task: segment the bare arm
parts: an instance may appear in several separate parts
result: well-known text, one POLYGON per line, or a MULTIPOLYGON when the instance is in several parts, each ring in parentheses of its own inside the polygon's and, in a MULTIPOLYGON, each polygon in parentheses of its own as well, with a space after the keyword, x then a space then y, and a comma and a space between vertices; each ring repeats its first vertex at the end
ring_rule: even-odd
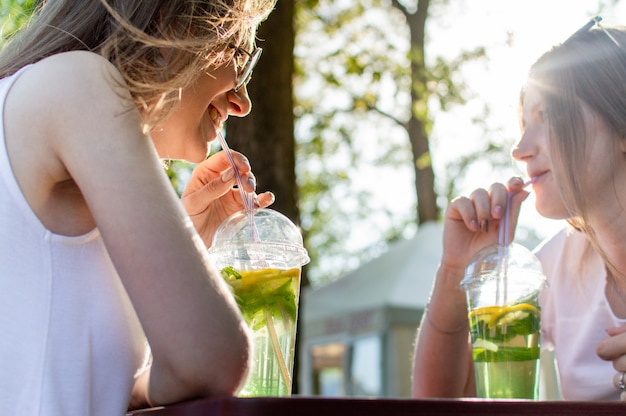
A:
MULTIPOLYGON (((507 190, 502 184, 494 184, 489 190, 479 189, 475 191, 467 198, 463 197, 455 199, 446 210, 444 227, 443 254, 437 273, 428 309, 425 313, 418 333, 415 354, 413 380, 413 396, 418 397, 452 397, 475 396, 475 389, 470 340, 468 336, 467 309, 465 295, 458 286, 464 275, 464 270, 472 255, 487 246, 498 243, 498 227, 506 206, 507 190)), ((509 184, 509 189, 515 193, 511 201, 511 223, 514 230, 521 203, 529 194, 522 190, 523 183, 518 179, 513 179, 509 184)))
POLYGON ((413 397, 460 397, 475 396, 473 370, 467 320, 467 308, 464 294, 458 287, 463 270, 454 272, 441 267, 437 271, 436 281, 427 309, 424 313, 418 333, 415 355, 413 383, 413 397))
POLYGON ((101 233, 109 254, 130 297, 151 347, 153 360, 150 370, 134 390, 153 405, 170 403, 195 397, 233 394, 242 382, 249 362, 249 333, 225 284, 209 263, 205 247, 167 179, 150 138, 141 134, 139 113, 112 89, 108 74, 116 74, 112 67, 95 55, 79 52, 51 58, 39 69, 45 72, 47 89, 41 98, 56 112, 48 115, 46 127, 54 156, 77 184, 101 233))

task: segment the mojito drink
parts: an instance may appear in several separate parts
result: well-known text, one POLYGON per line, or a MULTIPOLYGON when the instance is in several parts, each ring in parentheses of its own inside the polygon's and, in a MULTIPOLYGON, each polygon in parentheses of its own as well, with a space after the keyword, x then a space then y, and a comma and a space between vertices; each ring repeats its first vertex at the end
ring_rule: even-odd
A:
POLYGON ((540 355, 540 310, 534 298, 532 302, 503 306, 489 306, 477 308, 470 311, 469 316, 476 384, 477 396, 484 398, 513 398, 538 400, 539 359, 540 355))
POLYGON ((293 268, 284 270, 271 268, 247 271, 237 270, 232 266, 221 269, 222 276, 232 288, 237 303, 245 321, 252 332, 253 340, 253 359, 249 375, 243 388, 239 393, 239 397, 254 396, 290 396, 292 384, 291 382, 294 359, 297 316, 301 268, 293 268))

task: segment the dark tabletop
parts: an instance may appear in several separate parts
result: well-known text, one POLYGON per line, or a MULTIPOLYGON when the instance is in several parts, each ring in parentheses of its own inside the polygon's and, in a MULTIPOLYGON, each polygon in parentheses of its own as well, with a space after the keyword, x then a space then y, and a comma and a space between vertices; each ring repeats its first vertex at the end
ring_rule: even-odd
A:
POLYGON ((268 398, 232 398, 196 400, 160 408, 147 409, 130 413, 133 416, 198 416, 202 415, 219 416, 335 416, 354 415, 371 416, 466 415, 503 415, 507 416, 536 415, 556 416, 563 415, 591 415, 596 416, 607 415, 626 414, 626 403, 615 402, 517 401, 494 401, 474 399, 449 400, 445 399, 385 399, 304 397, 268 398))

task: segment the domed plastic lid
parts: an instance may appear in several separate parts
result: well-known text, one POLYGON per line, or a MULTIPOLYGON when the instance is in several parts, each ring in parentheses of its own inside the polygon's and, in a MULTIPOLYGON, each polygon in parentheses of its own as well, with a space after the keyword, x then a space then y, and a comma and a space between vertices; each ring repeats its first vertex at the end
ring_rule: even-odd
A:
POLYGON ((308 263, 310 259, 304 246, 302 236, 299 230, 291 220, 284 215, 274 210, 266 208, 254 209, 253 223, 247 211, 241 211, 232 215, 223 222, 216 232, 209 253, 219 269, 228 266, 239 268, 258 267, 258 262, 273 268, 286 268, 299 267, 308 263))
POLYGON ((535 295, 546 285, 546 279, 540 261, 530 250, 518 244, 513 243, 506 247, 497 245, 488 246, 473 256, 465 270, 465 276, 461 283, 461 288, 465 289, 472 298, 480 299, 480 303, 490 304, 496 304, 506 299, 509 303, 521 298, 535 295), (506 290, 506 295, 502 292, 506 290))

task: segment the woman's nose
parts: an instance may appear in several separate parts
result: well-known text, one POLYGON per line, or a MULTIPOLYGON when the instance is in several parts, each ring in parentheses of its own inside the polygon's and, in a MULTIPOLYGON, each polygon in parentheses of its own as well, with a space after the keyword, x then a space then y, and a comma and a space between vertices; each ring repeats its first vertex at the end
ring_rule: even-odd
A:
POLYGON ((511 151, 511 157, 517 161, 525 161, 529 158, 533 156, 534 152, 533 147, 530 142, 529 137, 529 132, 527 129, 521 136, 519 140, 516 142, 511 151))
POLYGON ((229 115, 240 117, 246 116, 251 110, 252 104, 249 96, 247 90, 247 86, 243 85, 236 93, 233 89, 227 94, 228 100, 228 109, 229 115))

